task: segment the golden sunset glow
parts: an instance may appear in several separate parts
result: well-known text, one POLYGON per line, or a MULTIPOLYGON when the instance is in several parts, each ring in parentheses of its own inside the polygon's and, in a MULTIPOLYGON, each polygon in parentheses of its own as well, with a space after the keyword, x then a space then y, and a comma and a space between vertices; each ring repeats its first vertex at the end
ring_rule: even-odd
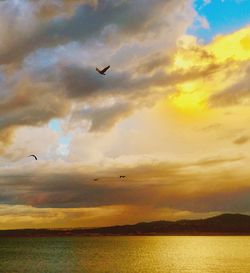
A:
MULTIPOLYGON (((214 93, 225 88, 229 85, 231 85, 239 79, 238 73, 235 77, 226 78, 226 74, 233 70, 241 69, 240 68, 244 61, 249 60, 250 56, 250 26, 231 34, 216 37, 212 42, 204 46, 192 43, 187 47, 179 49, 174 57, 173 67, 169 71, 176 71, 181 70, 187 73, 197 70, 197 74, 203 70, 208 71, 198 79, 190 80, 181 84, 176 84, 176 92, 172 95, 169 96, 170 100, 175 107, 185 114, 197 114, 203 111, 209 111, 208 106, 208 98, 214 93), (219 66, 225 64, 225 69, 221 70, 219 66), (211 66, 211 72, 208 70, 211 66)), ((239 76, 241 77, 245 75, 244 74, 239 76)))
POLYGON ((113 225, 155 220, 205 217, 226 212, 250 213, 250 131, 248 127, 250 120, 250 38, 249 13, 240 11, 249 8, 247 1, 189 1, 183 0, 129 1, 86 1, 82 0, 20 1, 0 1, 0 160, 0 213, 1 229, 40 227, 69 227, 113 225), (109 66, 104 75, 99 72, 109 66), (37 155, 36 160, 28 155, 37 155), (223 16, 219 12, 220 7, 223 11, 223 16))
POLYGON ((211 54, 213 54, 217 61, 217 62, 238 61, 244 61, 249 60, 250 56, 250 26, 247 26, 247 27, 228 35, 223 36, 223 35, 216 37, 212 43, 207 45, 206 48, 211 54))
POLYGON ((200 112, 205 111, 207 105, 206 104, 206 98, 207 94, 206 93, 204 89, 203 91, 203 85, 200 83, 194 81, 178 85, 177 88, 178 92, 177 93, 170 96, 170 100, 176 108, 183 112, 184 116, 186 114, 197 114, 200 112))

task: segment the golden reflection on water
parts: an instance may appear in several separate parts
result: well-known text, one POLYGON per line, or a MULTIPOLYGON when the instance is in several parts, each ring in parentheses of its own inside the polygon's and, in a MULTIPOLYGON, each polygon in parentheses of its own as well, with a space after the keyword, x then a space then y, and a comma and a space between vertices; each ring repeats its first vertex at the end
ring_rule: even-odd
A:
POLYGON ((154 237, 101 237, 55 238, 40 238, 0 239, 0 272, 23 273, 54 273, 58 272, 69 273, 250 273, 250 237, 224 237, 202 236, 198 237, 192 236, 156 236, 154 237))
POLYGON ((200 273, 213 273, 230 272, 234 273, 239 272, 250 272, 250 237, 219 237, 201 236, 197 237, 187 236, 181 237, 158 237, 159 242, 157 251, 160 258, 158 263, 165 267, 165 271, 162 269, 158 272, 171 272, 200 273))

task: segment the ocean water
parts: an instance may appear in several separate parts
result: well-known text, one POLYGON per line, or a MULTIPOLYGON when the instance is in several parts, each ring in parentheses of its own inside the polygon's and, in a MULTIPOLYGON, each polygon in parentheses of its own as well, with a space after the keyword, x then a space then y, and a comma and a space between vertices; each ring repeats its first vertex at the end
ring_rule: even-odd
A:
POLYGON ((92 273, 191 273, 246 273, 250 272, 250 237, 222 237, 218 236, 212 237, 175 236, 135 237, 127 237, 85 237, 51 238, 0 238, 0 273, 92 273))

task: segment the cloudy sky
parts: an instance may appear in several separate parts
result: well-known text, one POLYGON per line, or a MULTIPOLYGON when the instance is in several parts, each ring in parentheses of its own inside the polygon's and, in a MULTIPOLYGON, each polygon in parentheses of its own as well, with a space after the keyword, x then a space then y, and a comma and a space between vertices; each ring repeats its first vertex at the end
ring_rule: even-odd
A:
POLYGON ((197 218, 210 216, 226 212, 250 213, 250 93, 249 66, 250 52, 250 2, 245 0, 24 0, 1 0, 0 5, 0 219, 0 229, 25 228, 99 226, 165 219, 197 218), (96 66, 101 67, 112 65, 105 77, 95 71, 96 66), (38 161, 26 156, 36 153, 38 161), (119 175, 126 175, 128 179, 120 180, 119 175))

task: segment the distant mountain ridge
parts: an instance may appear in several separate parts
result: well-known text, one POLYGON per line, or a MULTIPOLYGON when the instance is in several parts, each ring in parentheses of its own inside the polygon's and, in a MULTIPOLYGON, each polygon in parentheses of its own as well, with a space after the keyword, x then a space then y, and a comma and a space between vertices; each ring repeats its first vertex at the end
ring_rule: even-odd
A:
POLYGON ((12 230, 5 230, 0 231, 0 237, 39 237, 62 236, 87 236, 128 235, 170 235, 250 235, 250 216, 241 214, 223 214, 221 215, 205 219, 191 220, 165 221, 142 222, 132 225, 127 225, 104 227, 94 228, 62 229, 34 229, 12 230))

